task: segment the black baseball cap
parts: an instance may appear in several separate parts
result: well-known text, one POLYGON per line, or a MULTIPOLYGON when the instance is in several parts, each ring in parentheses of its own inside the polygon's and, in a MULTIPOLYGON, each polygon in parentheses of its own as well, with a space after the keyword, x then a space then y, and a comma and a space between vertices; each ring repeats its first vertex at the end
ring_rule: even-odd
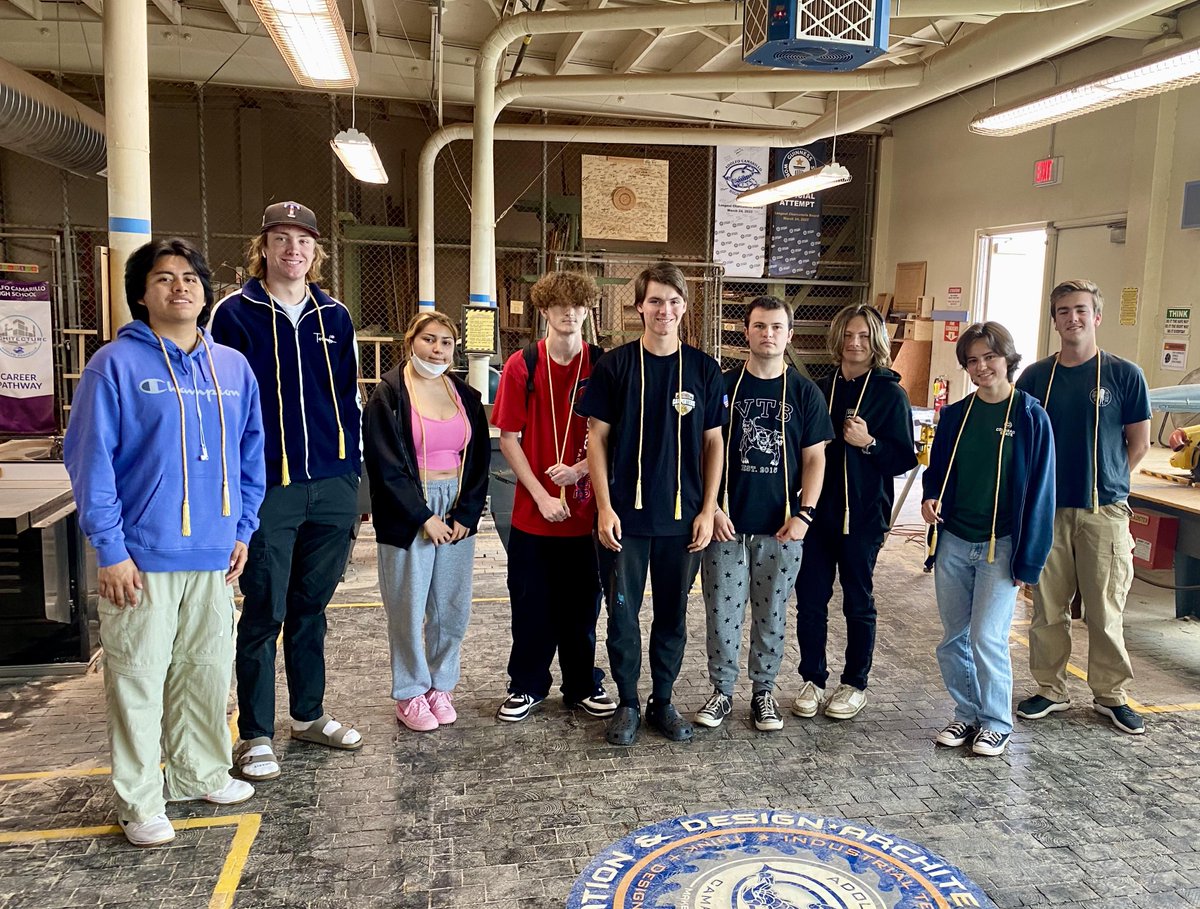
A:
POLYGON ((292 200, 270 204, 264 211, 261 231, 265 233, 269 228, 286 225, 298 226, 310 232, 316 237, 320 237, 315 214, 311 209, 292 200))

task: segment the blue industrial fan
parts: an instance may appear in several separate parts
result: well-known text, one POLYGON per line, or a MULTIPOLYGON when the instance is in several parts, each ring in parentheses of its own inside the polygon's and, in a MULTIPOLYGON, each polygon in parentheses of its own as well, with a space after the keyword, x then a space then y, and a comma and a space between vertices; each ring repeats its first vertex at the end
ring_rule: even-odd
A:
POLYGON ((790 68, 820 71, 846 71, 853 70, 883 54, 887 47, 890 0, 747 0, 744 13, 743 57, 746 62, 776 68, 790 68))

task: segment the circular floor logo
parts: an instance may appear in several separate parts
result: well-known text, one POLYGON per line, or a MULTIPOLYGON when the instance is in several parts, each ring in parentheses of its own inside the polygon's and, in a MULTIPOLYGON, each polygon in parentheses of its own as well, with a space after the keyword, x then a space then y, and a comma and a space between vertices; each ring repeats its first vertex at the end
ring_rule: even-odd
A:
POLYGON ((908 840, 844 820, 769 809, 696 814, 664 821, 636 831, 604 851, 578 878, 567 901, 567 909, 951 909, 955 907, 995 907, 994 903, 958 869, 939 856, 908 840))

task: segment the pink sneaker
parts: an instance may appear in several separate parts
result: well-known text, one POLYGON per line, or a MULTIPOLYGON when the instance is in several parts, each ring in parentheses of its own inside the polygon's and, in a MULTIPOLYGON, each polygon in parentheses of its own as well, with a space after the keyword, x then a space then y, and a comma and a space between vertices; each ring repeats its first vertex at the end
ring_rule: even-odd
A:
POLYGON ((425 696, 433 716, 440 725, 451 725, 457 720, 457 713, 452 704, 452 698, 450 693, 434 689, 431 689, 425 696))
POLYGON ((424 732, 436 730, 440 722, 430 710, 430 706, 424 695, 408 699, 397 701, 396 708, 396 715, 399 722, 413 731, 424 732))

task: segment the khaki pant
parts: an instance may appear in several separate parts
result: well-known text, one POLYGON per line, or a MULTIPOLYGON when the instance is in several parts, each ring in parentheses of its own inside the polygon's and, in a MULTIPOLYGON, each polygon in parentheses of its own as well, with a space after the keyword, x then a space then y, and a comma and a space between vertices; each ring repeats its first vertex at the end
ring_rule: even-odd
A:
POLYGON ((166 798, 186 798, 217 790, 228 784, 232 741, 225 721, 233 658, 234 611, 232 589, 225 584, 222 571, 142 572, 143 591, 138 606, 119 608, 101 598, 99 608, 112 773, 120 820, 139 822, 165 812, 164 777, 159 761, 165 761, 166 798))
POLYGON ((1102 506, 1096 515, 1090 509, 1059 508, 1054 515, 1054 543, 1034 594, 1034 606, 1030 632, 1030 669, 1042 696, 1061 703, 1069 700, 1066 684, 1066 668, 1071 652, 1070 604, 1077 589, 1082 596, 1089 639, 1088 682, 1098 703, 1110 706, 1124 705, 1134 675, 1123 637, 1123 613, 1133 576, 1132 550, 1133 543, 1128 524, 1131 510, 1125 501, 1102 506))

